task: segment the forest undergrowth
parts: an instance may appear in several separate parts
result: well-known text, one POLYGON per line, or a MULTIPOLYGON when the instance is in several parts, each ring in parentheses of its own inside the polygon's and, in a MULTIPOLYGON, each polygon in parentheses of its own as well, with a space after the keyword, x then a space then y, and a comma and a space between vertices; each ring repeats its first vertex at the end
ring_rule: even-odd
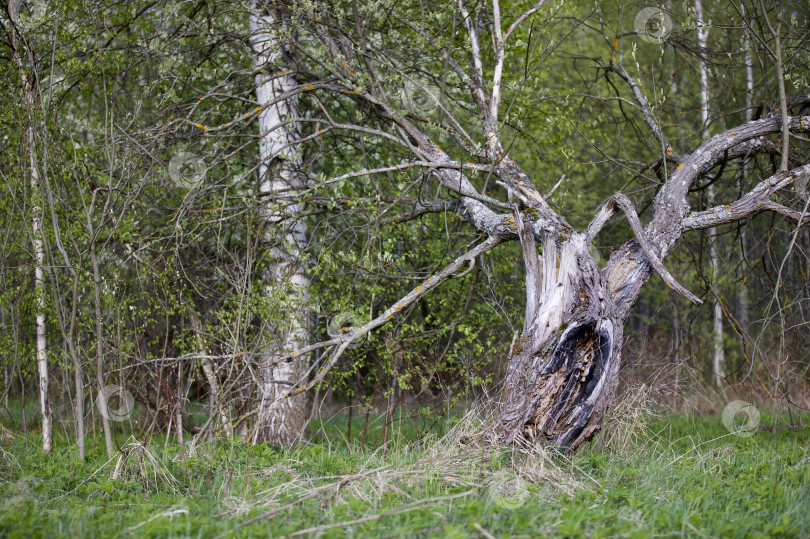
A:
POLYGON ((0 535, 8 537, 399 537, 428 536, 455 537, 637 537, 668 536, 807 537, 810 533, 810 430, 807 417, 789 420, 762 412, 760 427, 744 436, 728 432, 719 415, 661 415, 648 406, 648 392, 639 388, 627 392, 614 410, 603 433, 571 456, 541 446, 505 448, 491 442, 487 410, 476 408, 427 421, 428 415, 416 413, 391 423, 383 445, 385 414, 372 415, 367 425, 362 414, 354 414, 349 434, 346 411, 312 423, 310 443, 288 450, 244 444, 240 439, 204 440, 179 446, 173 436, 140 440, 126 432, 117 432, 117 454, 107 460, 102 436, 88 436, 88 458, 82 463, 65 437, 58 438, 53 454, 43 455, 35 428, 28 426, 27 437, 5 416, 0 459, 0 535))

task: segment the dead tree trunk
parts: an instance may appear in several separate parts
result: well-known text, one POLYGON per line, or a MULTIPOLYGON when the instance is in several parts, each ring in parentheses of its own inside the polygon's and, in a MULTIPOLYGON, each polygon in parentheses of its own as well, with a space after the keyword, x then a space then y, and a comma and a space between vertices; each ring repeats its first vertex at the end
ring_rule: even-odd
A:
MULTIPOLYGON (((620 193, 611 197, 584 233, 575 232, 568 237, 548 234, 543 241, 542 255, 538 261, 531 228, 527 226, 520 235, 527 275, 527 306, 523 333, 511 350, 498 433, 503 441, 511 444, 521 438, 532 440, 546 439, 558 446, 574 449, 600 429, 605 412, 613 399, 618 382, 624 322, 642 287, 655 270, 667 285, 696 302, 701 301, 675 281, 660 260, 686 231, 710 228, 736 221, 764 210, 775 211, 804 223, 809 221, 801 213, 770 200, 771 195, 810 172, 810 165, 774 175, 733 203, 691 213, 686 195, 691 184, 719 163, 764 144, 756 133, 779 131, 781 118, 771 117, 768 121, 751 122, 712 138, 692 154, 686 157, 656 198, 654 218, 643 228, 630 200, 620 193), (612 254, 604 270, 599 270, 588 249, 591 241, 618 209, 624 212, 636 237, 612 254)), ((805 118, 790 118, 791 127, 804 131, 810 124, 805 118)), ((520 215, 516 213, 521 231, 520 215)))
POLYGON ((497 429, 502 440, 510 444, 520 438, 553 440, 556 445, 574 448, 592 436, 601 426, 601 421, 614 396, 617 385, 625 320, 642 287, 655 269, 669 286, 695 301, 700 301, 676 282, 663 265, 654 245, 648 241, 631 201, 623 194, 615 194, 605 205, 586 231, 562 239, 547 235, 543 241, 542 254, 538 261, 532 230, 515 211, 526 268, 527 302, 523 334, 512 347, 505 386, 501 417, 497 429), (600 270, 589 250, 592 241, 604 225, 619 210, 623 211, 638 239, 629 242, 613 254, 604 270, 600 270))
MULTIPOLYGON (((536 274, 541 278, 527 277, 527 298, 537 297, 537 301, 528 301, 523 335, 513 345, 505 387, 503 411, 499 427, 503 441, 512 442, 520 436, 532 439, 543 437, 555 439, 559 445, 578 445, 599 427, 598 421, 611 401, 616 387, 625 312, 618 308, 612 297, 607 283, 589 252, 583 235, 577 233, 558 247, 552 239, 546 239, 536 274)), ((524 258, 533 255, 534 241, 523 239, 524 258)))

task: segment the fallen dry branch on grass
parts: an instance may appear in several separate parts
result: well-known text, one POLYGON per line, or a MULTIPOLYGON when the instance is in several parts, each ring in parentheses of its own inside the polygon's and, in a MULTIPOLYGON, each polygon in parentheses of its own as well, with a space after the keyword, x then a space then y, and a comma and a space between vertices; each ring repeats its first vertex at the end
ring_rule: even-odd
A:
POLYGON ((464 492, 452 495, 424 499, 409 503, 382 513, 372 515, 349 521, 313 527, 297 531, 285 537, 293 537, 327 530, 337 528, 343 528, 349 526, 377 520, 384 517, 397 515, 411 511, 421 509, 426 505, 439 502, 447 501, 469 496, 478 491, 477 487, 464 492))
POLYGON ((425 439, 397 450, 398 466, 375 466, 381 461, 378 452, 370 455, 365 465, 367 469, 354 474, 334 477, 312 477, 297 471, 290 460, 261 472, 261 476, 276 478, 281 471, 285 476, 283 482, 259 493, 257 503, 244 502, 238 509, 230 509, 224 514, 231 514, 261 506, 268 509, 263 513, 240 523, 221 537, 258 522, 267 521, 310 500, 323 496, 321 508, 333 504, 348 504, 350 499, 360 499, 371 507, 379 507, 386 494, 398 493, 406 500, 406 504, 344 522, 323 524, 291 533, 288 538, 372 521, 447 501, 480 493, 497 502, 520 496, 520 502, 532 495, 526 487, 531 484, 541 486, 551 492, 571 495, 584 485, 558 467, 551 451, 535 444, 516 445, 506 450, 499 444, 492 430, 493 418, 489 409, 477 408, 470 411, 446 434, 439 438, 425 439), (465 488, 463 492, 442 496, 417 498, 420 486, 436 483, 445 489, 465 488), (285 502, 280 499, 292 493, 296 498, 285 502))
POLYGON ((293 501, 264 513, 241 523, 234 528, 225 533, 218 536, 214 539, 219 539, 228 535, 246 526, 260 521, 267 520, 284 511, 292 508, 323 493, 334 489, 338 489, 343 485, 386 468, 388 466, 381 468, 343 477, 338 481, 312 489, 311 491, 293 501))

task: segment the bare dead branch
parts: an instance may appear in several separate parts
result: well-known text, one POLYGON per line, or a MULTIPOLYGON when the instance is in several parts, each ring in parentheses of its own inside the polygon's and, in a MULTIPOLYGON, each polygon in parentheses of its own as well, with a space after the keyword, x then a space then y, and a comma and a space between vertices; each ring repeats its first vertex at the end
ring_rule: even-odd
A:
POLYGON ((683 221, 683 227, 685 231, 704 229, 741 220, 751 215, 764 211, 773 211, 798 221, 799 226, 805 225, 810 221, 810 217, 801 215, 802 213, 769 199, 773 194, 802 177, 810 174, 810 165, 806 165, 787 172, 780 172, 760 183, 755 188, 738 200, 726 205, 716 206, 704 211, 689 214, 683 221))
POLYGON ((630 86, 642 112, 645 121, 655 137, 662 145, 666 150, 666 155, 668 159, 674 162, 679 162, 681 158, 668 141, 653 114, 650 105, 636 81, 632 78, 614 56, 611 60, 611 69, 615 72, 630 86))
MULTIPOLYGON (((431 290, 452 276, 463 266, 503 242, 503 238, 495 237, 489 237, 484 241, 460 256, 438 273, 424 281, 413 290, 401 298, 377 317, 364 325, 332 339, 313 344, 287 355, 280 356, 274 361, 279 362, 285 361, 297 356, 311 352, 315 350, 337 345, 342 348, 363 335, 388 323, 400 311, 423 297, 431 290)), ((319 372, 320 378, 316 377, 305 389, 311 388, 321 380, 328 371, 327 367, 319 372)), ((327 366, 330 368, 338 359, 340 354, 335 353, 327 366)), ((343 349, 337 349, 341 354, 343 349)))
POLYGON ((684 287, 671 275, 655 252, 655 248, 647 236, 636 212, 634 205, 627 196, 621 193, 617 193, 612 196, 602 208, 597 216, 588 227, 585 238, 588 243, 592 242, 596 235, 617 211, 621 210, 626 216, 638 243, 654 270, 659 273, 666 284, 698 305, 702 303, 700 299, 684 287))

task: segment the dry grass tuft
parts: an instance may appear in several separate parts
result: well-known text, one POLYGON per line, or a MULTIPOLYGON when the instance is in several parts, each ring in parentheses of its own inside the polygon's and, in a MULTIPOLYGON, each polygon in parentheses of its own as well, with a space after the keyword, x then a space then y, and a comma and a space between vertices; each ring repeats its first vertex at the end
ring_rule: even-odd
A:
POLYGON ((167 490, 175 494, 179 494, 179 484, 177 480, 156 455, 142 442, 130 437, 127 443, 122 447, 110 476, 114 480, 139 482, 143 484, 147 491, 160 489, 162 493, 167 490))
MULTIPOLYGON (((285 479, 282 483, 261 493, 254 505, 273 512, 317 496, 322 499, 321 506, 356 504, 357 498, 374 508, 382 507, 386 495, 395 494, 412 503, 429 498, 433 492, 446 492, 450 489, 468 489, 496 504, 520 505, 533 496, 551 497, 561 492, 571 494, 582 486, 570 473, 561 469, 550 450, 537 445, 505 448, 493 438, 494 413, 491 407, 478 406, 470 410, 443 436, 423 439, 388 452, 384 459, 379 451, 367 457, 353 474, 335 477, 315 477, 303 475, 290 466, 262 470, 260 475, 266 478, 285 479)), ((230 503, 228 510, 243 513, 247 508, 241 501, 237 504, 230 503)))
POLYGON ((0 442, 5 440, 8 441, 15 439, 13 433, 6 428, 1 424, 0 425, 0 442))
POLYGON ((600 451, 617 456, 625 456, 637 453, 642 447, 652 439, 649 429, 650 422, 655 416, 653 394, 653 387, 644 383, 639 383, 629 387, 617 400, 615 404, 609 409, 605 417, 603 427, 595 442, 595 448, 600 451))

